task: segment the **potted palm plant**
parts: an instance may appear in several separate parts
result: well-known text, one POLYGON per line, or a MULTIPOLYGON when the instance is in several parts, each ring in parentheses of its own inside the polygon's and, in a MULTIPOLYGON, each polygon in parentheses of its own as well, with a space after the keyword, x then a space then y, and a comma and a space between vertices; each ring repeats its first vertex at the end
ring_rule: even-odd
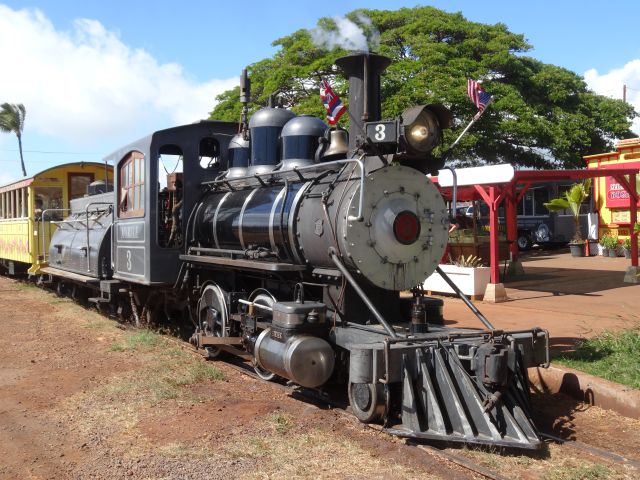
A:
POLYGON ((631 241, 630 237, 626 237, 622 245, 625 257, 625 258, 630 259, 631 257, 631 241))
POLYGON ((570 189, 564 193, 563 197, 554 199, 544 204, 547 209, 551 212, 557 212, 569 209, 573 215, 574 225, 574 235, 569 244, 572 256, 584 256, 584 240, 582 235, 582 231, 580 223, 580 207, 584 201, 588 198, 591 187, 591 179, 587 179, 582 182, 572 185, 570 189))

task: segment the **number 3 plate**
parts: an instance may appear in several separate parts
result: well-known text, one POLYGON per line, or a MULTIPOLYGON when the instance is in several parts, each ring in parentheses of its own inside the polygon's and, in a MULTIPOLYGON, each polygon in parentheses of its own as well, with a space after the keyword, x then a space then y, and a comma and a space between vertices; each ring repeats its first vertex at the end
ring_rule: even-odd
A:
POLYGON ((371 122, 366 124, 366 133, 373 143, 395 143, 397 140, 397 134, 396 121, 394 120, 387 121, 371 122))

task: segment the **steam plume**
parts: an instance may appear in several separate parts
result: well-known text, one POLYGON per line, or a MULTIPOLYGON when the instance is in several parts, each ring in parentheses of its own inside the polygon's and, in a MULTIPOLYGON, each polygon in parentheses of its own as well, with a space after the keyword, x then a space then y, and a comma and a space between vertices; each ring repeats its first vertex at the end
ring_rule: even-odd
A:
POLYGON ((369 43, 375 50, 379 45, 379 32, 373 26, 371 19, 365 15, 361 14, 357 14, 358 21, 366 28, 367 32, 357 24, 345 17, 331 17, 336 26, 336 30, 329 30, 319 26, 313 29, 308 30, 312 40, 316 46, 331 50, 337 47, 340 47, 346 50, 369 52, 369 43))

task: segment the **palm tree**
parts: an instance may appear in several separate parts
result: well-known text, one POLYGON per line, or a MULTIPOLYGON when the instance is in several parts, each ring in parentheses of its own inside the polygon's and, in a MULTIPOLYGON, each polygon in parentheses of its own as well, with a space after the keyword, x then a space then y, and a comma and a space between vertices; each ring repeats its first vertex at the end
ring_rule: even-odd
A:
POLYGON ((23 156, 21 137, 24 126, 26 111, 23 104, 17 104, 3 103, 0 107, 0 131, 8 133, 12 132, 16 134, 18 141, 23 176, 27 177, 23 156))
POLYGON ((561 211, 569 208, 573 215, 574 225, 575 229, 572 243, 582 243, 583 241, 579 215, 581 204, 588 198, 591 187, 591 179, 587 179, 582 182, 573 184, 571 188, 564 193, 564 197, 554 199, 543 205, 550 211, 561 211))

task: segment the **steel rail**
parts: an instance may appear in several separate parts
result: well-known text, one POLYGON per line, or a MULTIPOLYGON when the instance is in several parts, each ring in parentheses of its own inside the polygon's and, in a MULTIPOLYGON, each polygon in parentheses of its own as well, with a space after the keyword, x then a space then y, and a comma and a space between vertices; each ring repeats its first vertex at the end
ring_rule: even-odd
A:
POLYGON ((640 461, 631 459, 607 450, 597 447, 575 440, 569 440, 544 432, 538 432, 540 436, 546 438, 562 445, 566 445, 578 450, 613 461, 617 463, 633 466, 634 467, 640 469, 640 461))

